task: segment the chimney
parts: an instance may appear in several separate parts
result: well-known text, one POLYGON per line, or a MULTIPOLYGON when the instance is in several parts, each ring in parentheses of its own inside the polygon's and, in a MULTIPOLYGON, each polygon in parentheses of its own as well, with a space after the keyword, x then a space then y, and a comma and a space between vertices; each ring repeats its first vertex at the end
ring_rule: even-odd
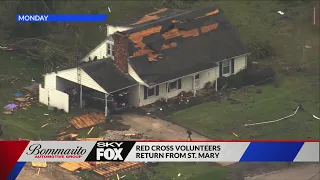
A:
POLYGON ((122 72, 127 73, 128 71, 128 59, 129 55, 128 48, 128 37, 127 35, 120 32, 117 32, 112 35, 112 36, 114 40, 114 63, 122 72))

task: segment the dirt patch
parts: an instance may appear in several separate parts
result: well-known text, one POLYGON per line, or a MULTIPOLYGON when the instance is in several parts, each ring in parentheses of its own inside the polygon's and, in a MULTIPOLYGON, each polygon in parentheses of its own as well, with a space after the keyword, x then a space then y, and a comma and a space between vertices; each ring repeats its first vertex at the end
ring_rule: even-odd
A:
POLYGON ((51 163, 45 168, 41 168, 41 169, 38 176, 38 168, 36 168, 32 167, 30 163, 27 163, 20 173, 17 178, 17 180, 66 180, 64 179, 73 180, 77 180, 80 178, 70 172, 63 169, 57 166, 56 163, 51 163))

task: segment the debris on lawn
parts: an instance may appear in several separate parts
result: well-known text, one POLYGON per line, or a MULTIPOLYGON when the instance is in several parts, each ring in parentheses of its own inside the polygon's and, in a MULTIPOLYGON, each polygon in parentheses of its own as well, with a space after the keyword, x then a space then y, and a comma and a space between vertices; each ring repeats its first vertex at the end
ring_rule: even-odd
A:
POLYGON ((43 168, 47 167, 47 163, 45 162, 31 162, 32 166, 34 167, 38 167, 41 168, 39 167, 43 168))
POLYGON ((42 128, 50 124, 51 123, 47 123, 43 125, 40 127, 42 128))
POLYGON ((144 165, 144 163, 138 162, 108 162, 110 163, 103 164, 99 167, 93 170, 95 172, 100 175, 105 177, 106 178, 110 177, 111 176, 129 171, 136 169, 142 168, 144 165))
POLYGON ((79 134, 69 133, 71 134, 63 135, 58 137, 57 140, 76 140, 76 138, 78 135, 79 134))
POLYGON ((144 167, 144 163, 136 162, 87 162, 64 162, 59 165, 59 166, 72 172, 76 171, 77 170, 91 170, 100 175, 106 178, 107 178, 114 175, 125 172, 144 167))
POLYGON ((15 93, 14 96, 16 97, 20 97, 24 94, 17 92, 19 93, 15 93))
POLYGON ((44 113, 46 114, 43 115, 48 116, 49 114, 44 113))
POLYGON ((105 117, 103 113, 97 113, 93 112, 95 113, 86 114, 75 117, 71 120, 68 122, 72 125, 77 129, 83 129, 81 128, 91 127, 95 125, 104 123, 105 121, 105 117))
POLYGON ((94 128, 95 127, 90 127, 92 128, 88 131, 87 135, 89 135, 94 128))
POLYGON ((77 141, 102 141, 105 139, 101 138, 76 138, 77 141))
POLYGON ((301 109, 301 105, 298 105, 294 112, 295 113, 293 113, 289 115, 276 120, 262 122, 249 124, 244 124, 244 126, 252 126, 256 125, 267 124, 276 122, 284 120, 295 115, 299 109, 300 107, 301 109))
POLYGON ((63 162, 65 163, 61 163, 59 166, 72 172, 73 172, 79 169, 86 170, 87 170, 91 169, 91 165, 87 162, 63 162))
POLYGON ((14 109, 18 107, 18 105, 13 103, 9 103, 11 104, 8 104, 4 107, 5 109, 13 111, 14 109))
POLYGON ((3 114, 8 115, 12 115, 14 113, 12 111, 8 110, 6 111, 4 111, 3 114))
POLYGON ((26 98, 22 97, 19 97, 15 98, 16 101, 21 102, 26 102, 28 100, 26 98))
POLYGON ((233 132, 232 134, 237 137, 240 137, 235 133, 233 132))

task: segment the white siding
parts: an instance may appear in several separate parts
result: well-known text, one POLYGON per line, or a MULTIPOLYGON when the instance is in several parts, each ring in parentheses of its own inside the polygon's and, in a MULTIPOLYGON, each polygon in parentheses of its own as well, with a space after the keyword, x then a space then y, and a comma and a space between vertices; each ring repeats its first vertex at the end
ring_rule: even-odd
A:
POLYGON ((56 87, 56 75, 53 71, 53 73, 49 73, 45 75, 44 80, 44 88, 47 89, 52 90, 54 89, 55 91, 56 87))
POLYGON ((246 68, 247 66, 247 56, 240 56, 234 59, 234 73, 237 73, 242 70, 246 68))
POLYGON ((113 34, 118 31, 119 32, 125 31, 131 29, 131 27, 116 26, 108 25, 107 28, 107 35, 109 36, 113 34))
MULTIPOLYGON (((85 72, 81 69, 80 68, 81 82, 82 85, 87 87, 101 92, 106 93, 106 91, 96 82, 85 72)), ((60 71, 57 73, 57 77, 58 76, 65 79, 73 82, 78 83, 77 72, 77 68, 73 68, 71 69, 60 71)))
POLYGON ((51 90, 42 88, 40 84, 39 86, 39 102, 44 104, 48 106, 55 107, 58 109, 62 109, 66 112, 68 113, 69 111, 69 95, 63 92, 56 90, 51 90))
MULTIPOLYGON (((187 92, 193 91, 193 83, 194 75, 187 76, 182 78, 181 81, 181 89, 178 89, 173 91, 167 92, 166 89, 166 85, 167 83, 160 84, 159 87, 159 95, 157 96, 150 97, 146 99, 144 99, 144 86, 140 84, 139 99, 139 106, 144 106, 150 104, 151 104, 162 98, 167 99, 177 96, 180 92, 184 91, 187 92)), ((200 72, 200 84, 201 88, 203 88, 207 82, 214 82, 218 76, 216 74, 215 68, 213 68, 208 70, 200 72)))
POLYGON ((106 57, 107 57, 107 44, 106 46, 107 40, 105 40, 102 42, 96 47, 80 61, 84 62, 88 62, 90 57, 93 60, 96 55, 97 57, 97 59, 102 59, 106 57))
POLYGON ((218 68, 213 68, 211 69, 210 69, 206 71, 201 72, 199 77, 200 81, 200 87, 201 89, 205 87, 206 83, 210 82, 212 83, 216 80, 217 76, 216 74, 218 70, 218 68))

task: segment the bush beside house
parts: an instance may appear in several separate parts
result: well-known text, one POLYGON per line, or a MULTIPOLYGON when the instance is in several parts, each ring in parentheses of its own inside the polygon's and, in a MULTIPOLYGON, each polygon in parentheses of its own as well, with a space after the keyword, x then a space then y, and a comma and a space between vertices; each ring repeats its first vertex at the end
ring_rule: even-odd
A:
POLYGON ((275 71, 270 67, 264 65, 258 64, 248 64, 248 65, 247 69, 245 69, 236 74, 234 74, 228 77, 220 77, 218 80, 218 88, 219 90, 223 88, 239 88, 245 86, 257 84, 261 85, 265 84, 272 83, 274 79, 270 79, 276 75, 275 71))

